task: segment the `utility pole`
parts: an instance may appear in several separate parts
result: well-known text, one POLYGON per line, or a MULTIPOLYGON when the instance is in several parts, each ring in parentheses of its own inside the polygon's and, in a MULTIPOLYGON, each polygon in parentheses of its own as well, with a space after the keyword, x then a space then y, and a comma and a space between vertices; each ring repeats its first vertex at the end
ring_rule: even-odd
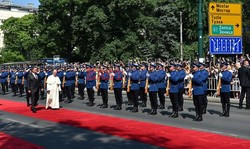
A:
POLYGON ((181 59, 180 57, 181 61, 183 61, 183 25, 182 16, 182 12, 180 12, 180 45, 181 59))
POLYGON ((203 42, 203 0, 198 0, 198 57, 200 62, 204 62, 204 57, 203 42))

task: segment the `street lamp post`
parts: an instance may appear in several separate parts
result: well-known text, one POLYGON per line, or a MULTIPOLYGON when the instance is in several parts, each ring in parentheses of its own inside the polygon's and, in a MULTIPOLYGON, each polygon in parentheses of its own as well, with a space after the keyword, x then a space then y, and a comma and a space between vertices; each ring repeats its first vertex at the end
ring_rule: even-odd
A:
POLYGON ((204 61, 204 57, 203 44, 203 0, 198 0, 198 57, 200 62, 203 62, 204 61))
POLYGON ((180 49, 181 57, 181 61, 183 61, 183 27, 182 16, 182 12, 180 12, 180 49))

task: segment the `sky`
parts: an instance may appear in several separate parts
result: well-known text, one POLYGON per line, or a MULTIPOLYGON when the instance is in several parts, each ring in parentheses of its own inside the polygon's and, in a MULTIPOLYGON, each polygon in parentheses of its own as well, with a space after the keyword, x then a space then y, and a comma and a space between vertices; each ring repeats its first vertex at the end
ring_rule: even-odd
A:
POLYGON ((30 3, 33 3, 35 7, 38 7, 39 3, 39 0, 12 0, 13 4, 24 6, 27 6, 29 2, 30 3))

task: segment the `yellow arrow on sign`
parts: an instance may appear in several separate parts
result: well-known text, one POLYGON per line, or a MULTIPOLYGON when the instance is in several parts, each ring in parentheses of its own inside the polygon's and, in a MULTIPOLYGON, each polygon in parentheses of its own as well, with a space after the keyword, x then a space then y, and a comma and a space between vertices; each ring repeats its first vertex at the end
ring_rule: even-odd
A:
POLYGON ((242 4, 238 4, 226 3, 222 3, 210 2, 209 5, 209 13, 218 14, 242 14, 242 4))
POLYGON ((226 15, 218 14, 220 15, 214 14, 209 14, 209 35, 212 36, 213 36, 212 30, 212 26, 215 25, 232 25, 234 28, 233 35, 220 35, 223 36, 242 36, 242 16, 240 15, 226 15))

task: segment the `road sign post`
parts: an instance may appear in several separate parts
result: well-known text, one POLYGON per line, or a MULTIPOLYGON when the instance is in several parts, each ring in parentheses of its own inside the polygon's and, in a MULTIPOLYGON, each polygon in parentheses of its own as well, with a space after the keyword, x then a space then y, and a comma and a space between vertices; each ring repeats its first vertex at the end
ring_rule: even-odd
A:
POLYGON ((209 4, 209 12, 208 16, 209 28, 209 37, 210 35, 209 41, 210 53, 213 54, 242 54, 242 4, 223 3, 211 2, 209 4))

